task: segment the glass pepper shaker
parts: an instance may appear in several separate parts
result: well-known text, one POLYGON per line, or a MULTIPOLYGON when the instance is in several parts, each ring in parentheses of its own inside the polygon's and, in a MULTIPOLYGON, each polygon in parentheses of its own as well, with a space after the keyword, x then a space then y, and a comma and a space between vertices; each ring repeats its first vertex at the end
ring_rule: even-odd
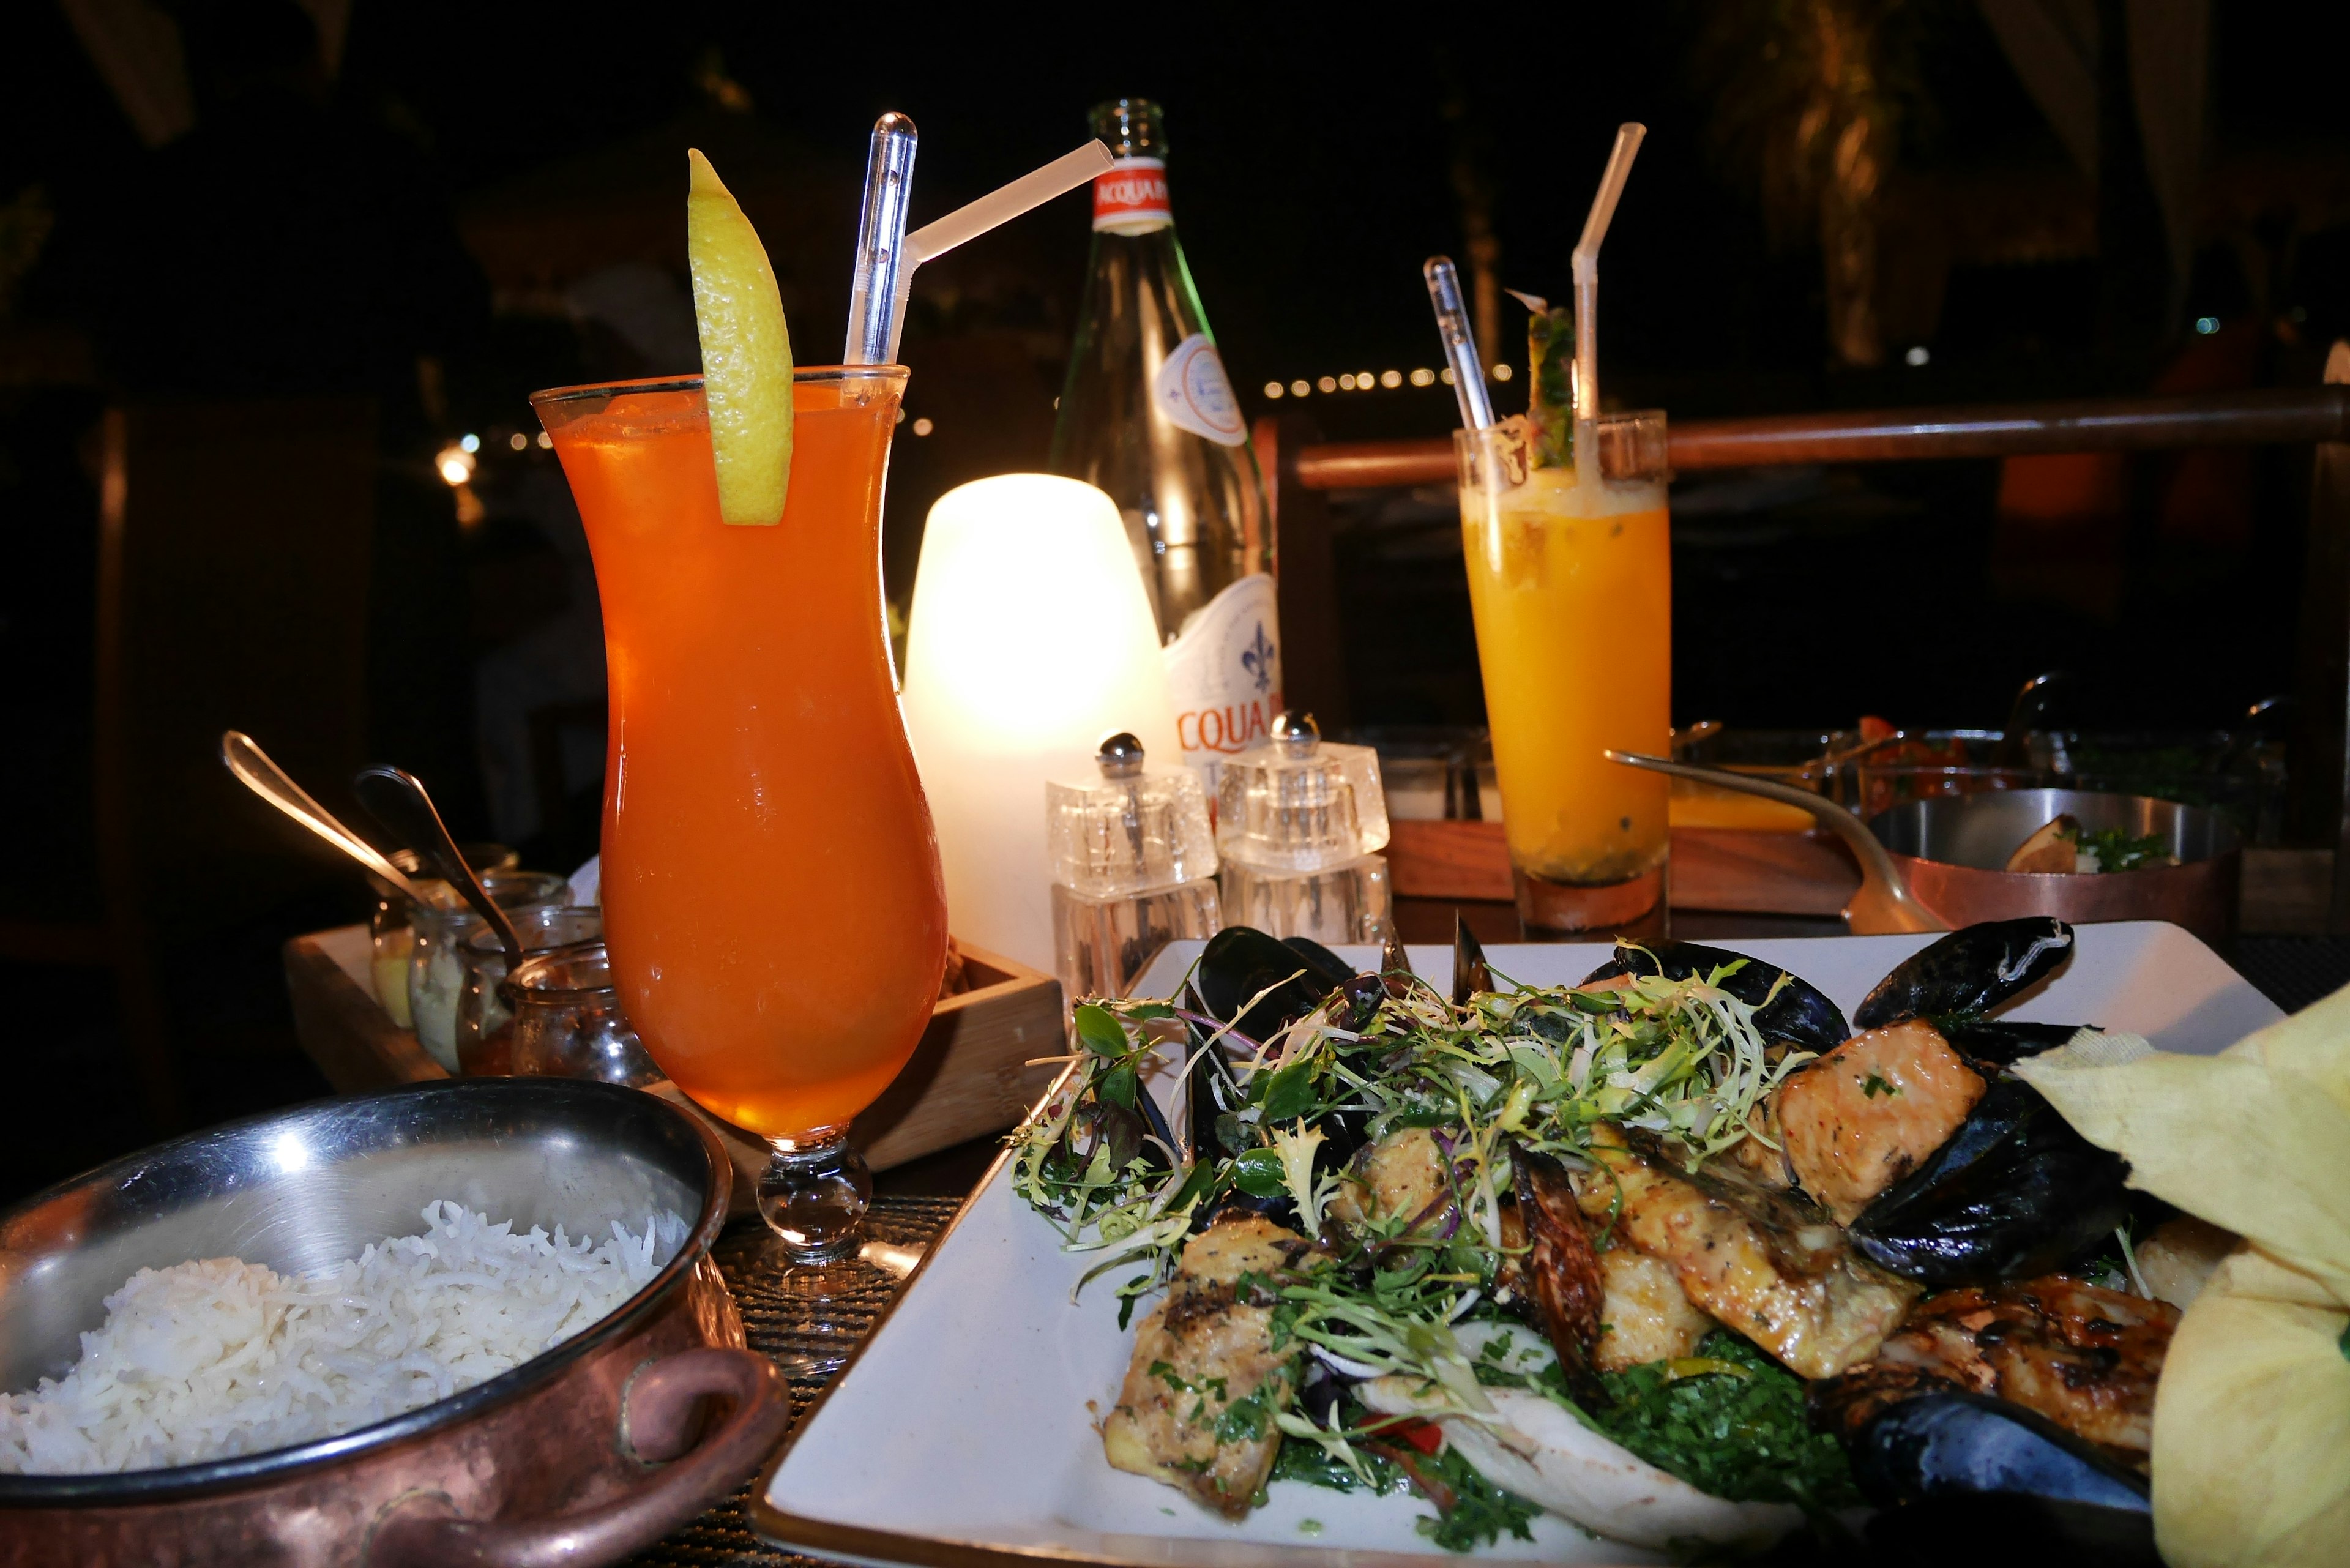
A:
POLYGON ((1298 936, 1330 944, 1384 942, 1391 926, 1391 890, 1382 849, 1390 836, 1376 753, 1372 748, 1322 742, 1311 715, 1290 711, 1275 718, 1270 737, 1222 761, 1215 837, 1221 856, 1222 903, 1227 921, 1256 927, 1276 937, 1298 936))
POLYGON ((1081 783, 1046 784, 1047 841, 1055 876, 1050 897, 1058 973, 1067 1001, 1123 996, 1151 959, 1171 940, 1211 936, 1221 926, 1216 850, 1204 790, 1196 773, 1181 768, 1147 770, 1143 747, 1133 734, 1120 732, 1103 742, 1097 759, 1099 777, 1081 783))

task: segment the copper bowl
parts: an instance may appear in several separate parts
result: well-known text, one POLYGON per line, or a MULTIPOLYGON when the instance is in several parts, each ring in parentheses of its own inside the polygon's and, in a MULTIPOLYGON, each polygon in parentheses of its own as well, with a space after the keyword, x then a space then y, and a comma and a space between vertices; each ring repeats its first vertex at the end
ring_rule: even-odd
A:
POLYGON ((2238 830, 2211 809, 2147 797, 2052 788, 2002 790, 1909 802, 1870 818, 1869 830, 1886 846, 1915 898, 1955 928, 1980 921, 2048 914, 2073 923, 2139 919, 2169 920, 2215 946, 2232 940, 2238 919, 2242 841, 2238 830), (2061 814, 2070 814, 2090 831, 2121 828, 2135 836, 2157 836, 2180 864, 2118 872, 2072 874, 2008 872, 2004 862, 2029 835, 2061 814))
POLYGON ((615 1085, 549 1078, 445 1081, 296 1108, 199 1133, 114 1162, 0 1213, 0 1389, 21 1390, 65 1371, 78 1355, 78 1334, 103 1321, 103 1300, 138 1269, 222 1255, 300 1272, 355 1256, 369 1241, 421 1231, 420 1210, 434 1198, 453 1198, 499 1219, 600 1236, 664 1208, 688 1219, 688 1237, 650 1283, 599 1324, 508 1373, 388 1421, 300 1447, 173 1468, 99 1475, 0 1475, 0 1563, 404 1565, 611 1563, 680 1526, 747 1476, 783 1437, 789 1398, 774 1363, 745 1348, 740 1319, 707 1251, 726 1217, 732 1166, 714 1136, 695 1118, 655 1097, 615 1085))

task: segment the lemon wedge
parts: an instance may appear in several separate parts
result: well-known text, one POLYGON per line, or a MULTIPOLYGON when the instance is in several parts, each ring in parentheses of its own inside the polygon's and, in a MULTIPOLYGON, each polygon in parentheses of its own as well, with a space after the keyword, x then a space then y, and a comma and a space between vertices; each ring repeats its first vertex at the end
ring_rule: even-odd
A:
POLYGON ((793 359, 779 290, 767 255, 754 227, 702 152, 689 149, 688 239, 693 296, 722 520, 729 524, 772 525, 781 521, 787 492, 793 440, 793 359))

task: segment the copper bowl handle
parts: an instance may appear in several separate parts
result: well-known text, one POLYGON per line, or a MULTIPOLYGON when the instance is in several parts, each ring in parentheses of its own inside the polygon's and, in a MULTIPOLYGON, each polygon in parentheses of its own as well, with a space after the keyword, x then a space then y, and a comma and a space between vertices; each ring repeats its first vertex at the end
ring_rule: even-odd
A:
POLYGON ((668 1461, 623 1495, 594 1507, 537 1520, 477 1521, 456 1517, 442 1494, 412 1493, 388 1507, 372 1530, 364 1560, 368 1568, 548 1568, 611 1563, 681 1526, 754 1470, 780 1440, 789 1421, 790 1397, 781 1371, 767 1356, 746 1349, 697 1348, 669 1355, 640 1369, 627 1386, 617 1439, 622 1449, 648 1461, 668 1461), (714 1432, 689 1449, 697 1401, 710 1395, 730 1400, 732 1408, 714 1432))

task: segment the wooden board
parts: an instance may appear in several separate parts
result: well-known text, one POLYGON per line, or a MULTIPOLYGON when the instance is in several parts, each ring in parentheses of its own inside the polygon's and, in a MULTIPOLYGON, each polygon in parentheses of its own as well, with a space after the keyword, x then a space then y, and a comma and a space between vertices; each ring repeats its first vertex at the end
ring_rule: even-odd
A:
MULTIPOLYGON (((909 1065, 853 1127, 852 1138, 874 1169, 884 1169, 1014 1125, 1051 1083, 1057 1064, 1028 1065, 1032 1060, 1059 1056, 1066 1050, 1063 1001, 1057 980, 997 955, 958 943, 970 989, 940 1001, 909 1065)), ((349 927, 300 936, 285 944, 284 961, 298 1036, 305 1050, 338 1093, 357 1093, 450 1076, 418 1044, 412 1032, 393 1025, 366 985, 368 939, 364 927, 349 927)), ((703 1116, 727 1143, 737 1170, 733 1212, 750 1211, 754 1180, 767 1159, 763 1141, 692 1106, 673 1085, 664 1081, 650 1089, 703 1116)))
MULTIPOLYGON (((1673 907, 1697 909, 1835 916, 1859 884, 1858 868, 1833 835, 1683 827, 1671 830, 1669 898, 1673 907)), ((1481 821, 1398 820, 1391 823, 1388 856, 1393 889, 1398 898, 1509 901, 1514 897, 1502 823, 1481 821)))

